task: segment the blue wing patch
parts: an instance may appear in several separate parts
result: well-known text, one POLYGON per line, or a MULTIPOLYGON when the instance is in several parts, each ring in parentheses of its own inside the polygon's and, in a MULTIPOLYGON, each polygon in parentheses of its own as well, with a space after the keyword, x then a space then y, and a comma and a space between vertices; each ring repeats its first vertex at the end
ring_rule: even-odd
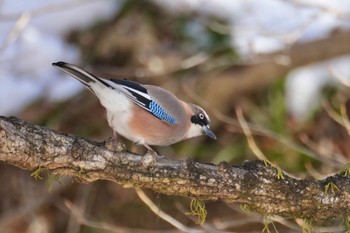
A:
POLYGON ((176 119, 170 115, 158 104, 154 101, 152 100, 149 105, 149 109, 153 115, 170 124, 174 124, 176 123, 176 119))
POLYGON ((163 107, 153 100, 152 99, 152 98, 148 93, 147 89, 136 82, 131 81, 127 80, 114 80, 110 79, 108 84, 106 81, 104 81, 105 85, 106 85, 114 89, 115 89, 114 85, 116 84, 123 88, 126 92, 128 97, 135 103, 146 110, 152 114, 156 117, 170 124, 175 124, 177 123, 176 118, 167 113, 163 107))

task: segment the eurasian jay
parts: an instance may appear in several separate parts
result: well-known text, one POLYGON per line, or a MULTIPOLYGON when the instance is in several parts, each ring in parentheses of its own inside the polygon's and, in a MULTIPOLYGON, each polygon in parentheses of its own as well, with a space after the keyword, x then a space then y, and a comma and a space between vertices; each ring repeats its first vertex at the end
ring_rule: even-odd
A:
POLYGON ((128 139, 136 143, 144 145, 147 149, 152 150, 149 145, 167 146, 183 140, 205 134, 216 140, 215 134, 210 129, 210 119, 207 113, 200 107, 191 103, 185 102, 179 99, 172 93, 160 87, 152 85, 144 85, 133 81, 114 79, 103 79, 92 74, 72 64, 62 62, 52 63, 52 65, 72 76, 81 82, 98 97, 102 105, 106 108, 108 124, 113 130, 114 139, 119 134, 128 139))

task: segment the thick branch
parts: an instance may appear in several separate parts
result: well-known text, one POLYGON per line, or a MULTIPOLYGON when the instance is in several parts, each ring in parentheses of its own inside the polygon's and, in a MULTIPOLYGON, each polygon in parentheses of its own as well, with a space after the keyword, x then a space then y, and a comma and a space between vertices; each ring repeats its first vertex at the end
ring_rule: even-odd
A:
POLYGON ((350 179, 339 175, 332 176, 322 181, 318 181, 310 179, 298 180, 285 176, 284 180, 277 178, 276 169, 265 165, 261 161, 247 162, 240 167, 236 167, 223 162, 218 165, 193 162, 189 160, 184 161, 172 160, 150 154, 143 156, 126 152, 114 152, 107 149, 103 143, 92 142, 75 136, 61 134, 44 127, 35 126, 13 117, 0 117, 0 160, 18 167, 31 170, 39 168, 58 174, 75 177, 82 182, 92 182, 96 180, 109 180, 127 187, 140 187, 149 188, 157 192, 165 194, 199 198, 207 200, 220 200, 230 203, 237 202, 246 204, 253 210, 268 214, 276 214, 284 216, 317 219, 328 219, 350 214, 350 179), (330 190, 326 195, 324 186, 332 181, 340 190, 334 194, 330 190))

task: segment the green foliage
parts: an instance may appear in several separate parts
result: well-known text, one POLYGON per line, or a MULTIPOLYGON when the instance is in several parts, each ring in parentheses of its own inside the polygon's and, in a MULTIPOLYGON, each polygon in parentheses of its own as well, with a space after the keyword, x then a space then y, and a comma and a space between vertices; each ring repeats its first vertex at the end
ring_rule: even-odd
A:
POLYGON ((41 172, 44 170, 40 167, 39 166, 36 170, 31 173, 31 176, 35 178, 33 179, 39 180, 37 179, 41 180, 44 178, 41 176, 41 172))
POLYGON ((309 219, 304 219, 302 226, 302 232, 305 233, 311 233, 312 225, 312 221, 309 219))
POLYGON ((215 152, 212 154, 216 154, 214 158, 213 158, 211 162, 215 164, 222 162, 220 161, 225 161, 234 163, 238 163, 243 162, 242 159, 242 155, 247 153, 247 148, 245 144, 246 141, 244 140, 243 142, 243 140, 239 142, 234 142, 230 145, 226 146, 222 148, 218 148, 218 151, 220 152, 215 152))
POLYGON ((240 208, 244 213, 249 214, 251 211, 251 209, 249 205, 247 204, 242 204, 241 203, 240 208))
POLYGON ((340 190, 335 183, 331 182, 329 182, 325 187, 324 193, 327 194, 329 190, 330 189, 334 196, 336 193, 336 192, 340 191, 340 190))
POLYGON ((275 82, 270 91, 268 95, 268 104, 267 102, 268 115, 270 116, 269 123, 269 128, 275 132, 281 133, 285 134, 286 132, 287 113, 285 101, 285 92, 284 90, 285 82, 283 78, 280 78, 275 82))
POLYGON ((346 218, 344 223, 345 227, 345 232, 343 233, 350 233, 350 221, 347 219, 346 218))
POLYGON ((54 182, 56 182, 60 183, 59 178, 60 180, 60 176, 56 174, 48 173, 47 174, 47 184, 48 190, 51 194, 52 188, 52 186, 54 182))
POLYGON ((345 177, 347 177, 349 175, 350 169, 350 163, 346 163, 337 173, 337 174, 342 175, 345 177))
POLYGON ((265 166, 270 166, 276 168, 277 172, 277 178, 280 179, 284 179, 284 175, 283 171, 280 167, 273 164, 269 161, 267 160, 262 161, 264 162, 265 166))
POLYGON ((80 167, 80 168, 78 172, 80 177, 85 171, 84 168, 80 167))
POLYGON ((276 166, 275 168, 277 169, 277 174, 278 172, 277 177, 279 179, 285 180, 284 179, 284 175, 283 171, 280 167, 276 166))
POLYGON ((276 133, 282 134, 283 135, 287 133, 286 129, 288 116, 286 107, 285 94, 285 78, 279 78, 271 85, 269 89, 264 91, 265 92, 256 93, 254 101, 250 109, 249 116, 252 120, 252 121, 257 123, 258 125, 262 125, 276 133))
POLYGON ((205 202, 202 200, 194 198, 192 198, 190 204, 190 210, 191 212, 187 213, 198 218, 197 219, 197 224, 203 225, 205 221, 207 216, 207 212, 205 208, 205 202))
POLYGON ((263 221, 264 225, 264 228, 262 230, 263 233, 265 232, 268 233, 272 233, 271 229, 270 228, 271 225, 272 227, 274 231, 274 232, 278 233, 278 231, 274 223, 270 218, 271 217, 265 216, 263 221))
MULTIPOLYGON (((59 180, 60 176, 55 174, 50 173, 46 171, 47 177, 47 184, 48 192, 51 192, 52 190, 52 186, 55 181, 59 183, 59 180)), ((42 174, 45 170, 44 170, 40 167, 39 166, 36 170, 31 173, 31 176, 35 178, 34 179, 38 180, 42 180, 43 179, 42 174)))
MULTIPOLYGON (((227 56, 233 60, 238 60, 238 56, 231 45, 231 39, 230 35, 225 33, 221 33, 213 29, 212 27, 206 26, 206 30, 205 30, 207 37, 207 45, 205 49, 207 50, 209 54, 211 54, 215 56, 223 55, 227 56)), ((221 25, 225 27, 229 27, 228 26, 227 22, 222 20, 216 19, 216 23, 221 25)))

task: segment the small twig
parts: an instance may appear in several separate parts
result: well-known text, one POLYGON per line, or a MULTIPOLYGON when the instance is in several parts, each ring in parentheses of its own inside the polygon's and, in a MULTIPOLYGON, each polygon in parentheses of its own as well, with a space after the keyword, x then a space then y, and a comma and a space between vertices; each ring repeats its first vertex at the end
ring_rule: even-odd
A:
POLYGON ((72 217, 74 217, 78 223, 89 227, 106 231, 114 232, 119 233, 146 233, 163 232, 170 233, 175 231, 168 231, 164 230, 160 231, 154 230, 148 230, 132 228, 121 227, 113 225, 103 222, 90 220, 85 217, 82 210, 77 208, 73 203, 67 200, 65 200, 65 204, 67 208, 70 212, 72 217))
POLYGON ((199 65, 203 63, 209 59, 209 56, 207 54, 203 53, 198 53, 182 61, 179 68, 181 68, 181 70, 184 70, 192 68, 199 65))
MULTIPOLYGON (((247 139, 249 147, 258 159, 262 160, 270 165, 275 167, 277 169, 278 173, 278 178, 284 179, 284 171, 276 165, 269 161, 267 158, 258 147, 254 139, 246 121, 243 115, 242 109, 238 107, 236 110, 237 117, 240 124, 247 139)), ((296 178, 290 174, 288 175, 296 178)))
MULTIPOLYGON (((91 193, 92 187, 94 185, 79 185, 78 188, 77 192, 75 196, 75 201, 77 206, 79 206, 79 213, 81 213, 85 212, 85 211, 90 203, 89 204, 88 199, 91 193)), ((76 219, 74 215, 70 214, 68 224, 67 222, 67 226, 66 233, 73 233, 80 232, 81 225, 76 219)), ((73 202, 72 205, 74 205, 73 202)))
POLYGON ((330 160, 336 161, 342 164, 343 164, 348 161, 347 160, 343 155, 335 152, 325 145, 327 143, 316 143, 311 140, 307 134, 301 134, 300 133, 299 138, 301 141, 302 142, 310 148, 315 151, 322 156, 330 160))
POLYGON ((21 14, 12 28, 12 29, 3 43, 0 47, 0 51, 4 49, 12 43, 16 41, 16 40, 24 29, 28 24, 31 18, 31 14, 27 12, 21 14))
POLYGON ((246 217, 238 219, 233 219, 232 217, 228 219, 224 220, 217 218, 213 223, 214 226, 221 230, 225 230, 231 228, 236 228, 243 227, 247 225, 257 224, 261 223, 262 218, 261 217, 257 218, 250 216, 248 217, 246 217))
POLYGON ((349 135, 350 135, 350 123, 347 113, 346 107, 343 103, 340 107, 340 112, 343 123, 343 124, 349 135))
MULTIPOLYGON (((61 3, 53 4, 49 4, 32 10, 25 12, 27 13, 34 17, 52 13, 62 11, 76 7, 78 7, 84 4, 88 4, 90 3, 97 2, 97 0, 75 0, 71 1, 66 1, 61 3)), ((10 14, 0 14, 0 20, 3 21, 10 21, 18 19, 23 13, 12 13, 10 14)))
MULTIPOLYGON (((219 229, 212 224, 210 223, 205 223, 199 226, 206 232, 215 233, 235 233, 231 231, 228 232, 224 231, 221 229, 219 229)), ((176 209, 178 209, 183 215, 184 216, 193 222, 197 224, 197 221, 198 219, 194 217, 194 216, 187 213, 187 209, 181 204, 179 202, 175 204, 176 209)))
POLYGON ((310 162, 308 162, 304 164, 304 166, 308 174, 315 179, 322 180, 320 179, 324 179, 328 176, 324 174, 322 174, 314 168, 313 164, 310 162))
POLYGON ((349 87, 350 87, 350 81, 345 77, 340 74, 333 66, 330 65, 327 67, 329 72, 333 78, 334 78, 344 85, 344 86, 349 87))
POLYGON ((184 232, 199 232, 197 233, 203 232, 202 230, 198 230, 193 228, 190 228, 184 225, 169 215, 164 212, 151 201, 147 196, 141 189, 138 188, 134 190, 136 191, 136 192, 141 201, 145 203, 150 209, 155 214, 162 219, 172 225, 176 228, 184 232))
POLYGON ((264 154, 261 151, 256 144, 251 132, 247 123, 244 118, 242 111, 242 109, 238 107, 236 110, 237 117, 240 124, 247 139, 249 147, 258 159, 265 161, 269 161, 268 160, 264 154))
POLYGON ((13 225, 21 221, 26 218, 31 214, 39 210, 44 206, 55 201, 61 192, 62 192, 66 190, 70 187, 72 183, 68 182, 67 184, 58 186, 53 188, 52 192, 44 194, 32 201, 29 201, 27 205, 20 206, 16 209, 11 209, 10 211, 2 213, 0 221, 0 229, 7 229, 8 225, 13 225))
POLYGON ((308 8, 319 9, 317 10, 324 12, 322 13, 327 13, 332 15, 338 18, 343 20, 347 20, 350 19, 350 15, 348 12, 339 10, 328 6, 324 6, 311 3, 306 2, 308 1, 293 0, 289 0, 288 2, 295 5, 295 6, 300 7, 308 8))
POLYGON ((336 122, 340 125, 344 127, 345 127, 343 120, 339 114, 331 107, 328 101, 323 101, 323 103, 322 104, 325 110, 330 117, 336 122))
POLYGON ((337 113, 331 108, 329 103, 324 101, 323 104, 324 108, 329 116, 335 121, 346 129, 349 135, 350 135, 350 122, 347 112, 345 104, 341 104, 340 109, 340 115, 337 113))

